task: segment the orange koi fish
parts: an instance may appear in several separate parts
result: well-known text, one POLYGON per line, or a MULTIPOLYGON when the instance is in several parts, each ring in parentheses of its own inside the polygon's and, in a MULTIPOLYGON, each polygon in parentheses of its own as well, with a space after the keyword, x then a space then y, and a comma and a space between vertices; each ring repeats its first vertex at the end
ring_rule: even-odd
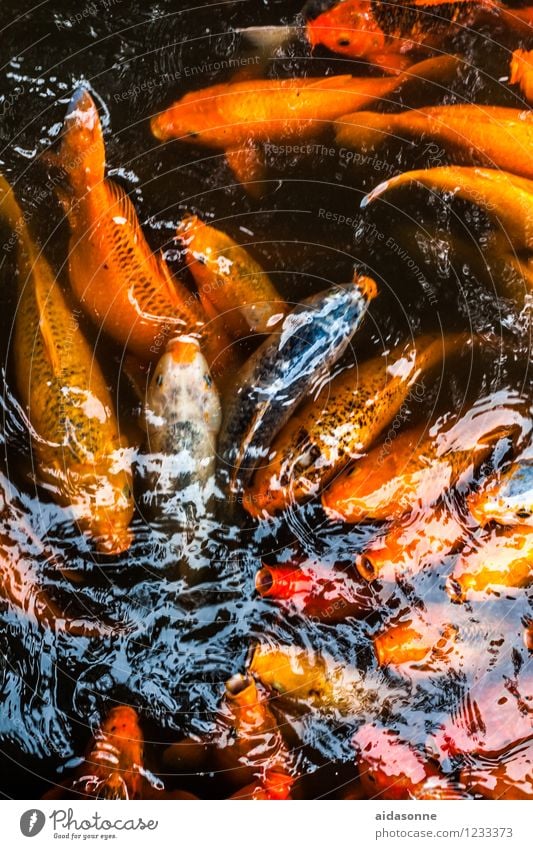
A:
POLYGON ((247 251, 223 232, 202 222, 197 216, 187 216, 181 223, 178 234, 185 248, 187 265, 193 276, 206 314, 210 316, 220 316, 232 337, 238 339, 248 335, 251 331, 257 333, 270 333, 288 311, 288 306, 280 296, 266 273, 247 251))
POLYGON ((473 408, 468 414, 443 427, 422 425, 399 434, 389 445, 378 445, 339 476, 322 496, 322 504, 330 516, 349 522, 397 519, 420 504, 428 506, 434 503, 470 471, 472 473, 490 454, 496 443, 519 432, 523 420, 519 412, 508 408, 482 410, 473 408))
POLYGON ((151 129, 156 138, 164 142, 171 139, 224 152, 236 179, 253 192, 258 190, 257 183, 265 179, 265 164, 262 148, 264 144, 298 143, 322 135, 331 123, 342 115, 364 108, 373 102, 389 95, 406 82, 445 78, 457 69, 458 59, 443 56, 420 63, 396 78, 359 78, 348 75, 317 78, 295 78, 280 80, 253 80, 219 84, 186 95, 167 109, 154 116, 151 121, 151 129))
POLYGON ((138 799, 143 797, 144 770, 143 765, 143 755, 144 741, 137 714, 133 708, 120 705, 111 710, 96 733, 87 751, 84 762, 77 770, 73 780, 49 792, 44 798, 63 798, 70 793, 100 799, 138 799))
MULTIPOLYGON (((303 34, 311 47, 323 46, 332 52, 350 59, 363 59, 391 73, 397 72, 409 65, 411 53, 434 47, 442 49, 443 39, 463 29, 487 22, 497 29, 499 25, 516 32, 528 34, 528 23, 533 22, 533 9, 505 9, 501 3, 490 0, 412 0, 382 3, 374 0, 342 0, 325 11, 307 20, 303 28, 303 34)), ((286 43, 302 36, 302 27, 252 27, 238 31, 255 47, 272 52, 286 43)))
POLYGON ((21 211, 7 182, 0 177, 0 213, 19 236, 19 298, 15 326, 15 370, 19 392, 27 409, 33 432, 33 442, 38 480, 47 488, 58 503, 70 509, 79 527, 91 537, 100 553, 117 554, 127 549, 132 541, 129 526, 133 513, 132 479, 131 466, 120 437, 110 392, 90 346, 83 336, 46 259, 33 243, 21 211))
POLYGON ((455 566, 453 574, 448 580, 447 588, 452 601, 461 602, 480 594, 501 592, 505 588, 520 588, 530 586, 533 580, 533 533, 530 527, 519 527, 492 530, 488 535, 463 551, 455 566))
POLYGON ((428 335, 419 338, 414 344, 398 346, 389 357, 376 357, 355 368, 344 371, 325 386, 316 399, 310 399, 300 407, 274 441, 270 453, 270 462, 258 470, 242 501, 245 507, 252 516, 271 515, 316 493, 355 457, 363 453, 393 419, 412 392, 418 392, 417 380, 438 366, 447 357, 459 353, 466 336, 439 337, 428 335))
POLYGON ((343 621, 350 617, 362 618, 375 608, 372 597, 352 578, 340 571, 321 569, 317 570, 303 569, 296 565, 273 566, 263 565, 256 576, 255 584, 258 592, 264 598, 272 599, 285 606, 289 603, 305 615, 326 623, 333 623, 343 621))
POLYGON ((288 799, 294 779, 290 756, 282 736, 276 719, 269 707, 266 699, 259 693, 255 681, 249 675, 235 675, 227 683, 220 719, 227 730, 227 737, 223 734, 217 751, 216 760, 218 768, 226 770, 229 780, 247 786, 232 798, 243 798, 243 794, 256 798, 288 799))
MULTIPOLYGON (((364 146, 366 150, 374 149, 391 138, 398 138, 402 140, 431 140, 441 145, 462 164, 496 168, 527 178, 533 178, 533 166, 529 153, 533 139, 533 114, 514 108, 476 104, 459 105, 432 106, 396 113, 356 112, 352 115, 343 115, 335 124, 337 143, 345 147, 358 149, 364 146)), ((391 186, 402 180, 404 174, 390 181, 391 186)))
MULTIPOLYGON (((533 201, 533 181, 507 172, 494 169, 448 166, 407 172, 382 183, 363 200, 363 207, 392 191, 416 184, 426 187, 432 192, 445 192, 481 207, 494 223, 495 237, 485 253, 491 262, 493 254, 499 263, 516 274, 512 280, 507 280, 508 275, 501 275, 500 287, 504 296, 513 296, 522 303, 527 292, 533 287, 533 261, 530 257, 533 247, 533 229, 531 221, 531 209, 533 201)), ((516 141, 512 141, 512 150, 515 163, 522 159, 520 147, 517 153, 516 141)), ((529 123, 526 115, 523 122, 529 123)))
POLYGON ((193 294, 172 276, 164 258, 152 253, 141 230, 134 206, 120 187, 112 181, 105 178, 105 152, 101 124, 95 104, 88 91, 80 89, 73 97, 66 115, 62 142, 57 161, 66 174, 69 186, 68 195, 63 189, 59 194, 67 213, 71 231, 69 254, 69 275, 73 291, 97 327, 102 328, 120 344, 144 360, 153 360, 163 351, 169 338, 184 333, 196 334, 202 340, 208 357, 214 360, 227 340, 211 339, 206 331, 207 318, 193 294))
POLYGON ((504 474, 497 473, 488 480, 480 490, 471 494, 467 500, 470 511, 475 520, 484 526, 493 521, 506 526, 524 525, 533 526, 533 463, 530 456, 517 459, 504 474))
POLYGON ((359 574, 369 582, 379 578, 392 581, 399 575, 406 574, 410 576, 425 568, 437 563, 459 543, 465 533, 465 528, 446 508, 441 505, 424 513, 413 521, 410 516, 407 521, 394 524, 386 534, 377 540, 363 552, 356 557, 355 564, 359 574))
POLYGON ((376 635, 373 640, 374 648, 378 664, 383 666, 419 663, 444 650, 454 632, 447 625, 440 629, 422 622, 418 623, 410 620, 391 625, 385 630, 376 635))

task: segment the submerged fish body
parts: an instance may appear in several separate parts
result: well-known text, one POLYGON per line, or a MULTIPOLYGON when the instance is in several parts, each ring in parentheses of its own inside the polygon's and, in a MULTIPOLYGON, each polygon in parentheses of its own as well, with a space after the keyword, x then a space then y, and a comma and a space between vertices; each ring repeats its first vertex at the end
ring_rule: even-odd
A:
POLYGON ((169 339, 179 333, 193 333, 202 339, 208 357, 215 360, 227 341, 210 337, 205 327, 207 318, 193 294, 172 276, 164 258, 152 253, 143 234, 133 205, 119 185, 105 178, 105 150, 99 116, 94 101, 87 90, 79 90, 72 99, 66 119, 58 161, 66 173, 69 186, 68 192, 62 190, 60 196, 67 210, 71 233, 69 253, 69 273, 71 286, 80 303, 98 328, 102 328, 120 344, 145 361, 157 359, 169 339))
POLYGON ((468 505, 473 518, 483 526, 493 521, 506 526, 522 525, 533 526, 533 459, 529 457, 522 459, 518 458, 505 473, 496 475, 490 480, 477 492, 471 494, 468 499, 468 505))
POLYGON ((70 309, 49 265, 32 241, 11 189, 2 177, 0 187, 0 215, 6 217, 19 237, 19 298, 15 327, 14 349, 17 385, 32 425, 37 477, 60 504, 70 508, 79 527, 91 537, 100 552, 116 554, 128 548, 131 541, 129 526, 133 513, 131 466, 121 439, 110 393, 90 346, 81 332, 77 318, 70 309))
POLYGON ((473 599, 485 598, 488 594, 496 594, 507 589, 518 589, 530 586, 533 581, 533 530, 529 527, 518 526, 513 528, 500 528, 492 529, 483 537, 464 549, 456 562, 453 573, 448 580, 447 588, 452 601, 461 602, 473 599))
POLYGON ((144 779, 142 774, 144 741, 136 710, 127 706, 117 706, 111 710, 96 733, 86 755, 83 765, 79 768, 71 785, 72 790, 83 795, 100 799, 140 799, 144 779))
POLYGON ((526 110, 479 104, 461 104, 425 107, 397 113, 357 112, 340 117, 335 125, 337 144, 357 149, 364 146, 365 150, 376 148, 391 137, 403 140, 430 140, 442 145, 465 165, 476 165, 488 168, 496 168, 527 178, 533 178, 533 165, 529 152, 533 143, 533 115, 526 110))
POLYGON ((389 357, 378 357, 341 373, 322 389, 316 398, 305 402, 286 425, 272 445, 268 464, 258 470, 245 494, 244 506, 253 516, 271 515, 294 503, 314 495, 354 458, 362 453, 394 418, 407 399, 422 400, 426 390, 417 381, 443 361, 444 357, 458 352, 466 337, 452 336, 443 338, 429 335, 421 337, 413 344, 398 346, 389 357))
POLYGON ((341 115, 367 107, 374 101, 386 96, 407 82, 445 77, 458 66, 455 57, 438 57, 412 67, 409 71, 395 78, 359 78, 348 75, 317 78, 292 78, 281 80, 252 80, 220 84, 186 95, 167 109, 151 118, 151 127, 154 137, 164 142, 170 139, 223 151, 237 179, 246 185, 249 191, 256 192, 258 183, 265 177, 265 163, 261 145, 299 142, 320 136, 341 115))
POLYGON ((267 274, 248 252, 223 232, 203 222, 195 216, 189 216, 183 220, 178 232, 186 251, 186 261, 196 283, 201 301, 207 314, 218 314, 233 337, 237 339, 252 333, 270 333, 288 311, 288 306, 279 295, 267 274))
POLYGON ((431 567, 437 563, 464 539, 465 526, 441 504, 424 512, 413 521, 411 514, 405 521, 393 523, 389 530, 361 553, 357 555, 355 563, 357 570, 364 579, 370 582, 378 578, 385 580, 394 580, 398 577, 404 575, 411 577, 425 567, 431 567))
POLYGON ((368 520, 394 520, 413 510, 417 505, 428 506, 433 504, 445 493, 450 491, 467 472, 473 473, 484 460, 488 458, 497 442, 517 435, 523 425, 523 419, 517 411, 496 408, 476 414, 475 410, 460 418, 447 423, 445 427, 423 425, 400 433, 389 446, 378 445, 338 477, 322 497, 323 505, 330 514, 347 522, 358 522, 368 520))
POLYGON ((221 421, 221 409, 218 393, 196 339, 189 337, 179 337, 170 342, 156 367, 148 389, 145 403, 146 453, 149 512, 152 519, 172 518, 179 524, 179 512, 185 510, 189 523, 192 513, 197 518, 205 514, 207 504, 213 493, 214 484, 216 440, 221 421))
POLYGON ((218 748, 216 756, 217 767, 231 774, 232 780, 242 786, 246 784, 248 794, 251 786, 256 789, 250 794, 255 798, 289 798, 294 779, 291 759, 276 719, 269 706, 266 698, 260 694, 254 679, 248 675, 235 675, 226 684, 226 691, 220 715, 221 736, 225 745, 218 748))
POLYGON ((285 317, 279 328, 266 339, 237 375, 234 389, 228 397, 219 443, 219 455, 226 468, 230 490, 236 493, 249 481, 255 468, 266 456, 272 441, 298 404, 311 390, 343 353, 364 317, 370 300, 376 295, 376 284, 369 278, 358 278, 354 284, 333 288, 305 300, 285 317))
MULTIPOLYGON (((512 273, 512 282, 507 280, 508 275, 499 274, 496 281, 503 295, 512 296, 521 304, 525 296, 533 287, 533 220, 531 214, 533 199, 533 180, 495 169, 453 166, 444 166, 436 168, 406 172, 381 184, 362 201, 363 208, 379 198, 404 187, 416 185, 427 187, 430 192, 445 192, 481 207, 495 226, 495 235, 484 253, 490 264, 495 257, 497 267, 509 269, 512 273)), ((513 149, 516 162, 522 158, 516 154, 516 144, 513 149)))

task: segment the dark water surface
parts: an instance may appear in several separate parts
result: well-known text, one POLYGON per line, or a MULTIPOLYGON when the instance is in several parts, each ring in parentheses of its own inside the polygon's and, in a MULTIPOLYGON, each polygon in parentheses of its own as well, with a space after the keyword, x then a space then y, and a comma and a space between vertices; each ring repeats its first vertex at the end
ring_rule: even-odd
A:
MULTIPOLYGON (((13 391, 11 330, 16 304, 14 252, 4 254, 0 292, 1 351, 6 385, 2 397, 1 488, 11 495, 2 530, 11 542, 11 569, 24 576, 31 565, 39 581, 21 592, 23 601, 0 600, 1 792, 11 798, 39 797, 71 758, 82 753, 96 724, 114 703, 129 703, 140 709, 151 766, 157 770, 161 747, 188 733, 210 733, 227 677, 244 670, 250 646, 258 641, 324 651, 333 663, 357 669, 359 698, 347 711, 299 712, 288 705, 284 714, 303 779, 301 793, 308 796, 341 795, 343 783, 356 776, 351 739, 361 723, 377 719, 420 747, 449 716, 461 717, 467 692, 480 681, 516 694, 530 707, 533 694, 530 659, 523 641, 523 624, 531 614, 531 596, 524 590, 491 595, 484 602, 452 606, 444 586, 455 560, 452 555, 410 578, 375 583, 372 617, 328 626, 259 598, 253 580, 262 560, 275 564, 300 554, 311 564, 350 566, 354 557, 380 530, 329 524, 318 503, 292 509, 272 523, 208 527, 184 570, 164 533, 158 535, 138 512, 133 524, 135 540, 130 552, 110 563, 97 558, 63 511, 33 484, 27 423, 13 391), (370 640, 394 617, 411 609, 431 624, 452 624, 460 635, 452 654, 426 668, 393 672, 378 668, 370 640), (69 615, 114 623, 111 636, 94 639, 43 629, 28 615, 40 582, 69 615), (21 529, 20 514, 25 516, 32 535, 21 529)), ((295 302, 334 283, 350 281, 356 261, 376 278, 381 293, 345 361, 353 364, 426 331, 463 331, 484 336, 483 350, 446 367, 427 384, 424 400, 406 411, 407 423, 469 409, 474 404, 522 407, 531 397, 529 312, 494 294, 494 282, 482 256, 488 221, 478 209, 457 204, 452 209, 423 192, 405 195, 406 206, 358 211, 363 194, 395 171, 428 165, 439 154, 424 144, 412 150, 392 144, 380 159, 354 167, 339 152, 272 159, 269 190, 261 202, 251 200, 233 178, 221 154, 172 143, 161 147, 150 135, 148 120, 153 112, 189 90, 231 78, 226 59, 244 54, 233 28, 293 20, 298 3, 250 0, 202 4, 171 2, 43 2, 39 4, 2 0, 0 92, 0 166, 31 216, 30 227, 64 280, 68 232, 53 191, 44 192, 49 175, 38 156, 57 138, 72 90, 84 81, 96 97, 104 124, 109 174, 129 192, 152 248, 164 248, 176 272, 181 271, 181 256, 172 236, 185 210, 201 214, 251 248, 288 301, 295 302), (468 261, 449 248, 449 232, 466 241, 468 261), (333 215, 350 216, 351 223, 340 223, 333 215)), ((510 53, 484 38, 468 36, 461 45, 472 62, 450 87, 432 92, 431 102, 459 102, 470 99, 502 105, 524 105, 504 83, 510 53)), ((295 45, 279 55, 265 70, 272 77, 364 72, 363 66, 295 45)), ((83 324, 116 393, 122 428, 129 430, 139 413, 121 369, 121 353, 83 324)), ((207 798, 229 795, 224 776, 167 778, 169 786, 190 789, 207 798)), ((446 507, 466 526, 463 493, 444 493, 446 507)), ((486 729, 498 750, 498 730, 486 729)))

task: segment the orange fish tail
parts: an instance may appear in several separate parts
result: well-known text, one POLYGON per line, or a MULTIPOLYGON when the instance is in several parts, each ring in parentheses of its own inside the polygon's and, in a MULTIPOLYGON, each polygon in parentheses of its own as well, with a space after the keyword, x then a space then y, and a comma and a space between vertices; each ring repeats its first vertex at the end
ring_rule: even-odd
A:
POLYGON ((64 170, 69 183, 76 196, 82 196, 89 189, 104 180, 105 160, 105 150, 100 120, 94 100, 86 89, 78 89, 71 99, 64 124, 64 130, 58 160, 60 167, 64 170))

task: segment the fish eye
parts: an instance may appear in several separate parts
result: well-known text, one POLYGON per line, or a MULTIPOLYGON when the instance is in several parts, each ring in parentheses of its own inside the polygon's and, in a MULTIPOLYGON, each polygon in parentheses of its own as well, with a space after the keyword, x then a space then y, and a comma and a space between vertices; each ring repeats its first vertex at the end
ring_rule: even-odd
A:
POLYGON ((209 374, 205 374, 204 377, 206 383, 208 387, 211 387, 212 385, 212 379, 210 375, 209 374))
POLYGON ((156 385, 160 387, 163 383, 163 378, 162 374, 158 374, 156 378, 156 385))
POLYGON ((122 493, 124 497, 128 499, 130 498, 132 494, 131 488, 127 483, 123 488, 122 493))
POLYGON ((520 510, 522 511, 517 511, 516 516, 521 519, 527 519, 531 517, 531 512, 526 510, 520 510))
POLYGON ((338 45, 341 47, 346 47, 350 46, 350 39, 346 38, 340 38, 338 41, 338 45))

